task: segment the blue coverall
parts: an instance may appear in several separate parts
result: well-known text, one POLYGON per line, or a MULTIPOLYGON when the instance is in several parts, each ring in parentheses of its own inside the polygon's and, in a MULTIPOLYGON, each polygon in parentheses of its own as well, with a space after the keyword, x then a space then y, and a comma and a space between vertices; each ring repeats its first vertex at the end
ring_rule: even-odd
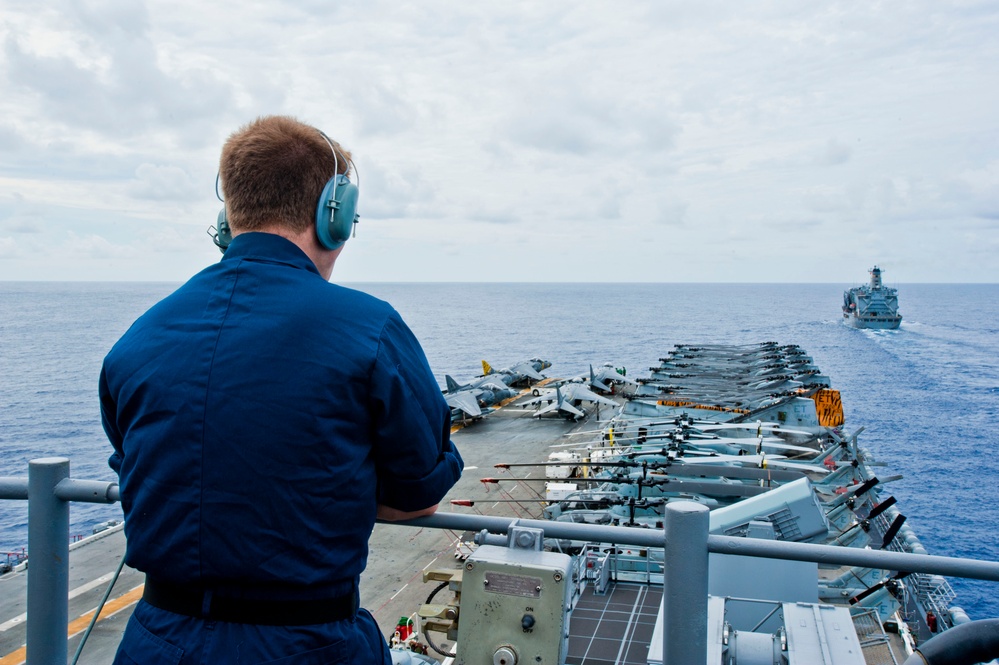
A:
MULTIPOLYGON (((102 422, 114 449, 108 463, 119 474, 129 565, 164 583, 202 587, 216 594, 261 600, 293 601, 341 595, 354 590, 365 563, 378 503, 409 512, 437 504, 460 476, 463 461, 449 440, 450 412, 418 342, 392 306, 360 292, 329 284, 299 247, 275 234, 245 233, 236 237, 219 263, 204 270, 139 318, 108 353, 99 379, 102 422)), ((125 632, 116 663, 389 663, 385 641, 371 616, 363 609, 348 619, 315 625, 281 626, 212 621, 170 612, 140 601, 125 632)))

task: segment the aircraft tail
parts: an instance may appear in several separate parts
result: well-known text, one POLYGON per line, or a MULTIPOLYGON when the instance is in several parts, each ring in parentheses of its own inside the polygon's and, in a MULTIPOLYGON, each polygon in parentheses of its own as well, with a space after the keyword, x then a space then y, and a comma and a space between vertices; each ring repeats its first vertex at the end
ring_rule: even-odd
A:
POLYGON ((460 385, 449 375, 445 375, 446 382, 447 388, 447 392, 451 393, 456 392, 460 389, 460 385))
POLYGON ((482 363, 483 375, 488 375, 493 373, 494 371, 486 360, 482 360, 481 363, 482 363))

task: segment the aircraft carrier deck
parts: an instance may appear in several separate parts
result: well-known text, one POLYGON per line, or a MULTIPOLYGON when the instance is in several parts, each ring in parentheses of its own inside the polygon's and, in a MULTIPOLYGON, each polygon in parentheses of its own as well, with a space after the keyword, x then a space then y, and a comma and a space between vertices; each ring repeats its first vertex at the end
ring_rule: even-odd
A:
MULTIPOLYGON (((950 606, 952 591, 937 571, 943 557, 928 557, 890 497, 881 497, 867 463, 875 461, 843 427, 839 396, 797 347, 772 347, 785 355, 783 369, 754 364, 749 383, 726 375, 724 355, 744 356, 743 350, 707 350, 706 366, 696 370, 700 348, 680 346, 632 390, 634 399, 612 395, 619 408, 589 404, 587 418, 577 422, 557 416, 534 419, 532 388, 451 435, 466 464, 462 478, 443 500, 438 517, 480 515, 538 524, 544 507, 548 455, 568 442, 588 445, 577 497, 587 496, 595 467, 604 466, 600 493, 617 492, 619 501, 579 498, 548 502, 548 511, 563 510, 561 527, 595 530, 666 546, 621 545, 629 540, 577 541, 546 521, 545 542, 578 553, 566 569, 575 589, 566 593, 563 613, 571 634, 557 660, 568 665, 643 665, 665 661, 671 618, 662 619, 673 596, 662 592, 689 554, 709 560, 705 550, 670 555, 670 523, 670 512, 711 509, 711 538, 717 538, 709 581, 725 590, 698 594, 707 618, 686 626, 707 625, 707 663, 733 662, 736 635, 751 663, 771 663, 761 654, 773 647, 775 663, 897 664, 911 654, 912 644, 967 627, 968 617, 950 606), (824 549, 803 559, 787 553, 798 545, 824 549), (839 563, 831 551, 853 553, 839 563), (525 464, 501 471, 499 463, 525 464)), ((361 599, 389 638, 401 617, 412 617, 437 585, 422 581, 425 571, 471 575, 472 568, 509 565, 519 554, 496 554, 495 541, 465 561, 467 534, 440 526, 470 522, 466 518, 439 520, 435 527, 376 524, 360 589, 361 599)), ((71 547, 69 651, 71 658, 124 550, 124 534, 119 526, 71 547)), ((110 663, 129 615, 141 595, 143 575, 125 568, 79 662, 110 663)), ((25 659, 26 572, 0 575, 0 665, 20 665, 25 659)), ((488 603, 515 605, 514 641, 519 637, 523 601, 509 596, 531 596, 531 588, 485 589, 488 603)), ((484 595, 481 587, 462 589, 463 627, 476 620, 491 637, 492 619, 473 609, 473 594, 484 595)), ((969 577, 999 580, 996 564, 982 563, 969 577)), ((535 579, 499 572, 501 585, 535 579)), ((439 632, 432 639, 445 651, 453 644, 439 632)), ((533 659, 544 664, 555 662, 550 655, 533 659)), ((700 576, 708 590, 707 567, 700 576)), ((538 623, 538 635, 551 628, 538 623)), ((946 560, 959 567, 966 560, 946 560)))
MULTIPOLYGON (((441 510, 515 517, 539 517, 542 506, 529 484, 505 480, 497 484, 479 482, 484 478, 510 477, 492 467, 499 461, 543 461, 550 451, 549 445, 565 442, 564 434, 580 427, 592 427, 588 420, 573 424, 561 418, 532 419, 532 410, 515 405, 531 397, 528 390, 513 404, 508 405, 463 428, 455 428, 452 437, 466 464, 463 476, 442 503, 441 510), (450 499, 474 500, 475 506, 468 508, 448 505, 450 499)), ((400 617, 413 614, 434 587, 422 582, 421 571, 432 568, 461 568, 454 556, 459 533, 378 523, 369 542, 370 549, 367 568, 361 579, 361 601, 372 613, 388 638, 400 617)), ((120 526, 73 545, 70 558, 70 636, 69 653, 72 657, 124 551, 125 538, 120 526)), ((141 595, 143 574, 125 567, 106 606, 81 655, 79 663, 97 665, 111 662, 130 613, 141 595)), ((0 665, 19 665, 25 661, 26 570, 0 575, 0 665)), ((605 406, 600 411, 609 415, 613 408, 605 406)), ((543 496, 543 483, 536 483, 538 492, 543 496)), ((543 477, 543 473, 534 472, 533 477, 543 477)))

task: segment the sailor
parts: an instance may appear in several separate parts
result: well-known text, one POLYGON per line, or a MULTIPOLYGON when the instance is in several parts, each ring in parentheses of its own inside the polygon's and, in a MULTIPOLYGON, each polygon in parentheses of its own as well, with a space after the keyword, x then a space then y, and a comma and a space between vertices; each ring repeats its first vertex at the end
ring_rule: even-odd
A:
POLYGON ((288 117, 259 118, 231 135, 222 150, 219 175, 226 202, 217 240, 225 255, 140 317, 108 353, 101 372, 99 390, 103 424, 114 450, 108 462, 119 475, 127 541, 126 563, 147 574, 142 601, 136 606, 119 648, 115 663, 390 663, 386 641, 370 613, 359 607, 357 584, 367 559, 367 542, 376 518, 396 520, 432 514, 464 466, 450 439, 450 413, 418 341, 390 304, 327 281, 355 222, 356 188, 350 181, 351 154, 315 128, 288 117))

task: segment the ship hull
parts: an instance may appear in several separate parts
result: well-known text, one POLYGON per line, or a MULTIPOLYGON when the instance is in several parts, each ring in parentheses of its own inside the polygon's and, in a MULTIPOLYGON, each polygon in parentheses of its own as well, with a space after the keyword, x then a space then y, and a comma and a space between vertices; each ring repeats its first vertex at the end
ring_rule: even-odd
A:
POLYGON ((902 317, 898 311, 898 298, 897 289, 884 286, 881 279, 881 269, 876 266, 870 270, 871 278, 869 285, 851 288, 844 292, 842 311, 845 319, 853 326, 860 329, 893 330, 900 328, 902 317))
POLYGON ((848 313, 844 313, 844 317, 851 326, 860 329, 893 330, 899 329, 902 320, 902 316, 892 317, 864 317, 852 315, 848 313))

